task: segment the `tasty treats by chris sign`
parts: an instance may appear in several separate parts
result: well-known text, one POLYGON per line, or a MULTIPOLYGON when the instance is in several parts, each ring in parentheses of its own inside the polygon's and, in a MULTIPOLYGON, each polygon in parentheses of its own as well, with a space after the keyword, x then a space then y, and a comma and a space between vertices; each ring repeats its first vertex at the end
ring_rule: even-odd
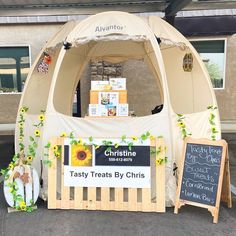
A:
POLYGON ((112 143, 116 143, 116 145, 104 145, 101 139, 95 139, 96 145, 72 144, 72 146, 66 138, 65 142, 64 157, 64 182, 65 186, 101 187, 111 187, 144 188, 150 188, 150 141, 146 140, 143 142, 134 143, 131 147, 126 144, 118 143, 120 140, 110 139, 112 143))

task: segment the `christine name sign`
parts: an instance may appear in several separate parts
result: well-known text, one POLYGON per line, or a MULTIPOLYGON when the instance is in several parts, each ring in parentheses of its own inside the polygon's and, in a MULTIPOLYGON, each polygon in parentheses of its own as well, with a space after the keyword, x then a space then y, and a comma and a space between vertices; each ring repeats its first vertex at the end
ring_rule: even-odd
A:
MULTIPOLYGON (((64 153, 64 182, 65 186, 101 187, 105 187, 150 188, 150 183, 151 179, 150 174, 150 142, 140 143, 134 144, 130 151, 128 146, 120 144, 120 147, 100 145, 96 150, 93 145, 70 145, 67 139, 65 140, 64 153)), ((94 142, 100 144, 101 140, 95 140, 94 142)), ((116 143, 117 139, 112 143, 116 143)))

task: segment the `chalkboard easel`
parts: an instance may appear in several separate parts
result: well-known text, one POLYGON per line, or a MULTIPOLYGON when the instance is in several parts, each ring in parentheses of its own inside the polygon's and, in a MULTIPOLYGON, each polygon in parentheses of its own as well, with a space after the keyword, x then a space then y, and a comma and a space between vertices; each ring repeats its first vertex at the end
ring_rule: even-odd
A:
POLYGON ((178 183, 176 203, 174 213, 177 214, 182 205, 191 205, 208 209, 211 213, 213 217, 213 223, 217 223, 218 220, 220 201, 226 202, 228 207, 232 208, 232 203, 230 187, 229 161, 228 154, 228 147, 225 140, 213 141, 206 139, 198 139, 186 138, 184 144, 182 166, 180 170, 180 175, 178 183))

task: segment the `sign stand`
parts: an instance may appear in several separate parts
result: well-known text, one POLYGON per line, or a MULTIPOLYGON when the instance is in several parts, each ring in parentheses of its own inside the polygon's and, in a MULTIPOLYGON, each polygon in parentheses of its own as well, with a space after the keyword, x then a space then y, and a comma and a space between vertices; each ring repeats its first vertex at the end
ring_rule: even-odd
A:
POLYGON ((228 144, 227 146, 226 153, 226 157, 224 170, 224 174, 222 187, 221 202, 222 202, 226 203, 228 208, 232 208, 232 199, 231 190, 230 174, 229 161, 228 148, 228 144))
MULTIPOLYGON (((18 210, 14 208, 10 207, 8 207, 7 210, 8 213, 21 212, 23 211, 19 210, 18 210)), ((34 207, 33 205, 33 210, 36 210, 37 208, 36 204, 34 207)))
POLYGON ((228 147, 225 140, 216 141, 212 141, 204 139, 195 139, 187 138, 184 143, 183 160, 177 191, 177 197, 175 205, 174 213, 178 215, 178 210, 184 205, 191 205, 208 209, 211 213, 213 217, 213 223, 217 223, 218 221, 220 201, 226 202, 228 207, 232 208, 232 203, 230 187, 230 173, 229 168, 228 147), (212 162, 216 161, 212 164, 207 163, 207 157, 211 156, 212 151, 212 162), (206 175, 211 181, 207 182, 207 178, 202 181, 202 180, 206 175), (214 182, 216 186, 214 191, 211 183, 214 182), (206 194, 212 190, 210 197, 206 194), (212 198, 209 203, 204 200, 212 198), (193 163, 188 163, 189 160, 194 160, 193 163), (210 174, 206 174, 203 172, 210 172, 210 174), (200 153, 204 150, 204 154, 200 153), (200 179, 196 178, 197 175, 200 179))

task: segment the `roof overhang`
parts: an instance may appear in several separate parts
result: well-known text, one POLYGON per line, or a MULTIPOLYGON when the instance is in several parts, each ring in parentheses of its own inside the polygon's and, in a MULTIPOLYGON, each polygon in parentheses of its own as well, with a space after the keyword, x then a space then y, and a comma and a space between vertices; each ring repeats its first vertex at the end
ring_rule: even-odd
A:
POLYGON ((133 13, 148 12, 160 12, 165 13, 166 17, 174 16, 177 12, 181 11, 219 9, 229 9, 236 8, 236 0, 145 0, 147 1, 139 0, 79 0, 39 0, 35 1, 31 0, 0 0, 0 16, 32 16, 61 15, 93 14, 105 11, 124 11, 133 13))

